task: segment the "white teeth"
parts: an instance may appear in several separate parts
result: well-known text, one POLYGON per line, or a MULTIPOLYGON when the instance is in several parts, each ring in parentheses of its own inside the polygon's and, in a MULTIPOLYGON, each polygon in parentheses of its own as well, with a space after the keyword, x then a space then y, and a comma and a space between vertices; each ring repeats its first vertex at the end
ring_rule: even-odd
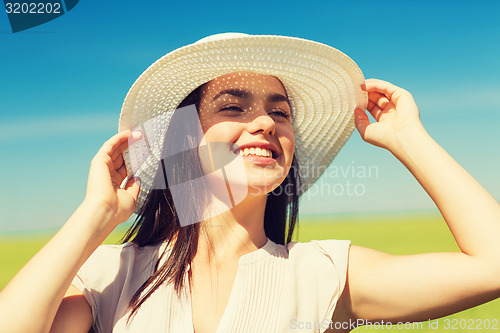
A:
POLYGON ((239 154, 242 156, 246 156, 251 155, 267 157, 272 157, 272 151, 267 149, 256 147, 252 147, 250 148, 245 148, 241 150, 240 150, 239 154))

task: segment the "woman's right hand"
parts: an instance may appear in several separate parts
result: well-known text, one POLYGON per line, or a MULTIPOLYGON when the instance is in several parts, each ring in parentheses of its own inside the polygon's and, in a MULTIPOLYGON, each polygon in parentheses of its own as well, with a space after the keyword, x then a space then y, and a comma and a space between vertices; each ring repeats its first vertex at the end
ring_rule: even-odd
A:
POLYGON ((62 326, 87 332, 93 322, 91 309, 84 297, 68 289, 78 270, 95 250, 116 226, 127 219, 135 209, 140 186, 139 182, 132 178, 127 183, 123 190, 119 187, 127 175, 122 153, 129 145, 141 138, 142 132, 126 130, 117 134, 104 143, 91 162, 85 199, 61 229, 16 275, 0 293, 0 332, 48 332, 53 324, 55 329, 62 326), (61 306, 64 295, 70 295, 65 303, 61 306), (60 309, 56 322, 53 320, 60 309))
POLYGON ((128 146, 141 138, 143 134, 139 131, 126 130, 118 133, 104 143, 92 160, 90 168, 86 193, 84 203, 90 203, 104 209, 111 217, 112 229, 129 218, 135 209, 140 186, 140 180, 132 177, 128 180, 124 189, 119 187, 127 176, 127 172, 122 153, 128 146))

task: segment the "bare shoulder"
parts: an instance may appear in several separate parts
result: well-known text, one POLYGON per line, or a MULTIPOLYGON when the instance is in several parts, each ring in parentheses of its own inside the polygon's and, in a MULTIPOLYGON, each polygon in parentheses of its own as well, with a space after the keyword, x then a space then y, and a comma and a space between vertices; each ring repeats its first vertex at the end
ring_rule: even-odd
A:
POLYGON ((93 320, 91 307, 79 289, 72 285, 70 285, 57 312, 52 326, 50 331, 51 333, 66 332, 76 333, 79 332, 85 333, 89 331, 92 325, 93 320))
POLYGON ((349 332, 357 327, 359 318, 355 314, 353 310, 353 305, 350 285, 349 281, 352 280, 352 272, 355 276, 357 270, 361 267, 366 267, 380 259, 391 256, 388 254, 375 250, 359 246, 351 245, 349 252, 349 256, 346 283, 342 294, 337 303, 329 328, 326 332, 331 333, 342 333, 349 332))

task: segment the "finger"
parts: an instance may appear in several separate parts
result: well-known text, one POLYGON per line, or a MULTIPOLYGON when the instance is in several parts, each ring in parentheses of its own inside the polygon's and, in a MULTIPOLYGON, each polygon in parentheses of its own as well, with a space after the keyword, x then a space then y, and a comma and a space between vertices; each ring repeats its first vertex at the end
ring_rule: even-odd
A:
POLYGON ((130 137, 131 139, 136 140, 142 136, 142 132, 138 131, 125 130, 116 134, 104 143, 99 152, 107 155, 112 156, 114 151, 118 149, 123 143, 127 143, 130 137))
POLYGON ((367 92, 371 92, 376 91, 384 94, 389 96, 393 93, 398 89, 403 89, 389 82, 383 80, 375 79, 368 79, 366 80, 365 81, 365 89, 367 92))
POLYGON ((131 177, 127 182, 124 189, 133 197, 136 202, 137 202, 138 195, 140 191, 140 185, 141 181, 139 177, 131 177))
POLYGON ((403 96, 410 95, 406 90, 390 83, 389 82, 377 79, 369 79, 365 81, 365 90, 370 93, 371 92, 377 92, 386 95, 393 104, 397 104, 399 99, 403 96))
POLYGON ((125 165, 124 163, 121 167, 116 170, 116 172, 119 176, 119 183, 121 184, 127 175, 127 170, 125 165))
POLYGON ((100 148, 98 153, 102 153, 111 156, 112 152, 121 144, 126 141, 131 134, 131 130, 127 130, 118 133, 113 136, 104 143, 101 148, 100 148))
POLYGON ((121 186, 123 182, 127 175, 127 171, 124 165, 117 170, 113 170, 110 175, 111 177, 111 181, 114 187, 117 188, 121 186))
POLYGON ((389 101, 385 95, 378 93, 370 93, 370 97, 368 103, 367 109, 375 120, 378 122, 383 114, 387 112, 386 108, 390 102, 389 101))
POLYGON ((120 154, 117 159, 113 161, 115 169, 117 169, 121 167, 124 163, 123 155, 120 154))
POLYGON ((379 107, 379 106, 373 103, 372 107, 367 109, 370 113, 373 118, 378 122, 379 121, 381 116, 386 112, 379 107))
POLYGON ((141 138, 134 137, 133 138, 134 134, 133 132, 132 135, 127 142, 122 143, 117 149, 113 151, 111 158, 114 164, 115 169, 118 169, 123 163, 124 165, 123 151, 131 145, 136 141, 140 139, 141 138))
POLYGON ((122 156, 123 151, 129 146, 130 139, 122 143, 117 147, 113 151, 111 154, 111 157, 113 161, 122 156))
POLYGON ((355 111, 355 125, 363 140, 365 139, 365 135, 367 127, 370 125, 370 122, 367 114, 363 110, 356 108, 355 111))
POLYGON ((384 109, 389 102, 390 102, 386 95, 383 94, 378 92, 370 92, 368 95, 368 108, 370 111, 370 105, 377 105, 382 109, 384 109))
POLYGON ((133 131, 130 136, 129 136, 127 141, 123 142, 117 147, 114 150, 111 155, 112 159, 114 160, 122 155, 123 151, 130 146, 134 144, 134 143, 142 138, 142 132, 140 131, 133 131))

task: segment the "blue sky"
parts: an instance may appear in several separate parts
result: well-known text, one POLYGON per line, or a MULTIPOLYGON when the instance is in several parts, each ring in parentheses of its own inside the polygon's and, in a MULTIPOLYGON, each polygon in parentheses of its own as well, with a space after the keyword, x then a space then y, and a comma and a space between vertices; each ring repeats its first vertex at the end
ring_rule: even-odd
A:
MULTIPOLYGON (((422 122, 432 136, 499 200, 500 196, 500 178, 497 173, 500 162, 498 129, 500 125, 500 107, 498 101, 500 89, 500 46, 499 2, 432 1, 289 1, 285 3, 256 1, 248 2, 189 2, 188 6, 179 2, 156 1, 130 2, 115 1, 97 2, 81 0, 72 11, 39 27, 12 34, 5 11, 0 13, 0 144, 2 184, 0 188, 0 231, 40 229, 62 225, 83 199, 90 160, 104 141, 116 132, 121 105, 128 90, 137 77, 155 60, 174 49, 214 33, 233 32, 286 35, 307 38, 328 44, 346 53, 357 62, 367 78, 374 77, 390 81, 412 92, 420 109, 422 122)), ((304 195, 302 208, 303 214, 400 210, 433 210, 433 203, 399 162, 387 152, 364 143, 355 132, 333 164, 328 177, 322 178, 323 194, 328 187, 332 195, 304 195), (373 171, 365 177, 351 174, 352 169, 373 171), (349 186, 358 190, 354 195, 347 195, 349 186)))

